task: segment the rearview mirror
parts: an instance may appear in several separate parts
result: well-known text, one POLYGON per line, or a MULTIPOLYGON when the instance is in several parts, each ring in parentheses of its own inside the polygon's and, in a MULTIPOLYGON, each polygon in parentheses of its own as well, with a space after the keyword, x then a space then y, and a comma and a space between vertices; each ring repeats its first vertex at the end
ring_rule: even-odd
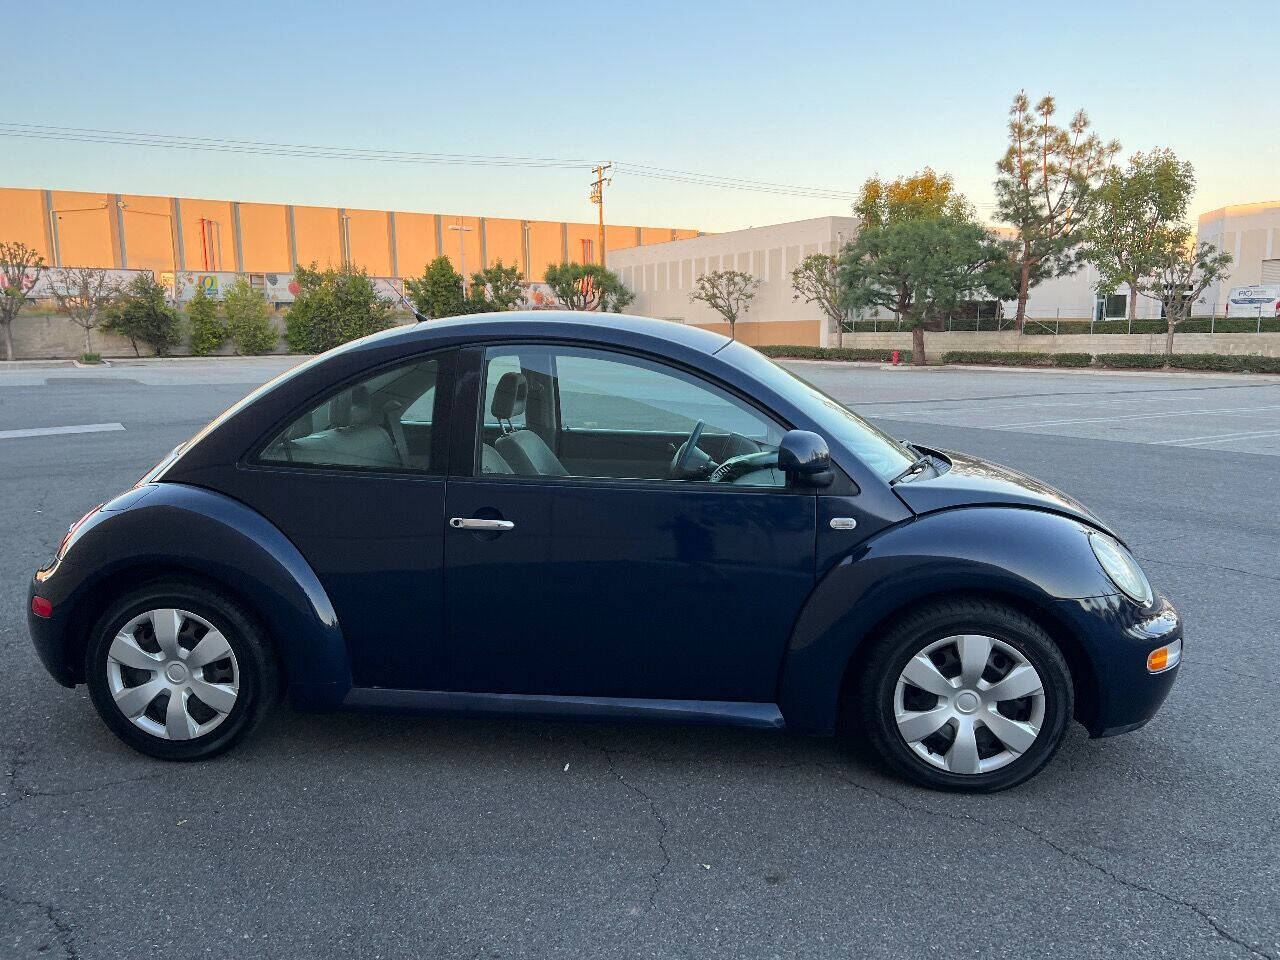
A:
POLYGON ((825 487, 833 481, 829 448, 824 438, 812 432, 801 430, 791 430, 784 435, 779 447, 778 458, 779 468, 796 483, 811 487, 825 487))

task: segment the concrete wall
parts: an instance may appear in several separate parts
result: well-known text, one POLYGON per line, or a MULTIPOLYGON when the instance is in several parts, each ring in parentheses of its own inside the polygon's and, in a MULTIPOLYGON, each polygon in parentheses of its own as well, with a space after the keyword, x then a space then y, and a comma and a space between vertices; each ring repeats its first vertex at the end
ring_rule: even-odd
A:
MULTIPOLYGON (((1164 353, 1164 334, 1035 336, 1006 332, 926 332, 926 356, 932 361, 953 350, 1012 351, 1043 353, 1076 352, 1099 353, 1164 353)), ((16 359, 62 359, 78 357, 83 350, 83 331, 64 316, 20 316, 13 325, 16 359)), ((1180 333, 1175 338, 1175 352, 1280 356, 1280 333, 1238 333, 1222 334, 1180 333)), ((819 346, 817 325, 795 320, 775 323, 738 323, 737 338, 748 345, 781 344, 819 346)), ((907 355, 911 349, 910 332, 845 334, 844 347, 901 350, 907 355)), ((106 357, 132 357, 134 352, 126 339, 95 330, 92 336, 95 351, 106 357)), ((283 338, 285 310, 272 313, 272 321, 283 338)), ((728 335, 727 324, 705 324, 708 329, 728 335)), ((174 348, 174 356, 188 353, 186 343, 174 348)), ((229 343, 217 353, 232 354, 229 343)), ((285 350, 282 339, 278 351, 285 350)))
MULTIPOLYGON (((84 334, 82 329, 65 316, 36 316, 20 315, 13 325, 15 359, 70 359, 79 357, 84 350, 84 334)), ((93 351, 105 358, 135 357, 132 346, 126 338, 96 329, 91 332, 93 351)), ((276 352, 285 353, 284 335, 286 310, 271 312, 270 321, 280 336, 276 352)), ((184 330, 184 341, 170 350, 173 356, 190 355, 186 337, 188 331, 184 330)), ((232 355, 235 351, 230 343, 226 343, 212 355, 232 355)), ((151 355, 148 347, 140 345, 143 357, 151 355)), ((408 323, 409 317, 401 317, 397 322, 408 323)), ((4 355, 0 344, 0 358, 4 355)))
MULTIPOLYGON (((376 276, 418 276, 429 260, 443 253, 461 270, 464 251, 468 274, 500 260, 522 267, 528 279, 540 281, 548 265, 582 258, 584 239, 598 258, 598 226, 594 223, 553 223, 449 214, 410 213, 106 193, 0 188, 0 241, 22 241, 35 249, 52 265, 171 271, 176 263, 180 271, 289 272, 297 265, 337 266, 347 258, 376 276), (464 231, 449 231, 450 224, 469 228, 464 231)), ((695 230, 606 224, 607 251, 698 235, 695 230)))
MULTIPOLYGON (((1136 353, 1159 354, 1164 352, 1165 334, 1020 335, 1015 331, 993 332, 930 332, 925 333, 926 358, 932 362, 948 351, 1001 351, 1039 353, 1136 353)), ((1175 336, 1174 353, 1208 353, 1238 355, 1280 356, 1280 333, 1180 333, 1175 336)), ((908 356, 911 349, 911 332, 844 334, 844 347, 876 349, 901 349, 908 356)))

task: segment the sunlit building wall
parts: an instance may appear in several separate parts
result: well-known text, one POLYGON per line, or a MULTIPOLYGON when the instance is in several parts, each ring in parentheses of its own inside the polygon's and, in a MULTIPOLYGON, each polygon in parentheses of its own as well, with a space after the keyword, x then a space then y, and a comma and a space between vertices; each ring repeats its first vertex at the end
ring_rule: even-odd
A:
MULTIPOLYGON (((338 266, 348 261, 379 277, 419 276, 428 261, 442 254, 458 269, 473 272, 498 261, 520 267, 528 279, 540 279, 548 266, 565 261, 598 260, 599 226, 593 223, 555 222, 447 214, 372 210, 122 194, 14 188, 0 188, 0 241, 22 241, 37 250, 51 266, 78 266, 161 271, 290 272, 300 265, 338 266)), ((698 230, 606 224, 606 252, 697 236, 698 230)))

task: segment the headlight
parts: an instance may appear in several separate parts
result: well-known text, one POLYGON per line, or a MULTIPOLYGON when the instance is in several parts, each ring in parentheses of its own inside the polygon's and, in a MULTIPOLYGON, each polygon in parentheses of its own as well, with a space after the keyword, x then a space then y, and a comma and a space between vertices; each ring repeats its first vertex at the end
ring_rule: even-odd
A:
POLYGON ((1132 600, 1144 606, 1150 604, 1153 598, 1153 592, 1149 582, 1133 556, 1118 542, 1112 537, 1099 532, 1092 532, 1088 538, 1095 556, 1103 570, 1118 588, 1132 600))

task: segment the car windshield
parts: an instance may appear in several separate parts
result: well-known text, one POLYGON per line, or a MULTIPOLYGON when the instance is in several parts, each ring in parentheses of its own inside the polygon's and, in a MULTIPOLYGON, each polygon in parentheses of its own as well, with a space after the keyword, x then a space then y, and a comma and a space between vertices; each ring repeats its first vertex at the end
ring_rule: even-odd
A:
POLYGON ((815 422, 830 442, 838 442, 855 454, 862 462, 886 480, 891 480, 909 467, 916 459, 915 455, 902 444, 854 413, 827 393, 751 348, 735 341, 725 352, 732 351, 732 360, 788 398, 815 422))

